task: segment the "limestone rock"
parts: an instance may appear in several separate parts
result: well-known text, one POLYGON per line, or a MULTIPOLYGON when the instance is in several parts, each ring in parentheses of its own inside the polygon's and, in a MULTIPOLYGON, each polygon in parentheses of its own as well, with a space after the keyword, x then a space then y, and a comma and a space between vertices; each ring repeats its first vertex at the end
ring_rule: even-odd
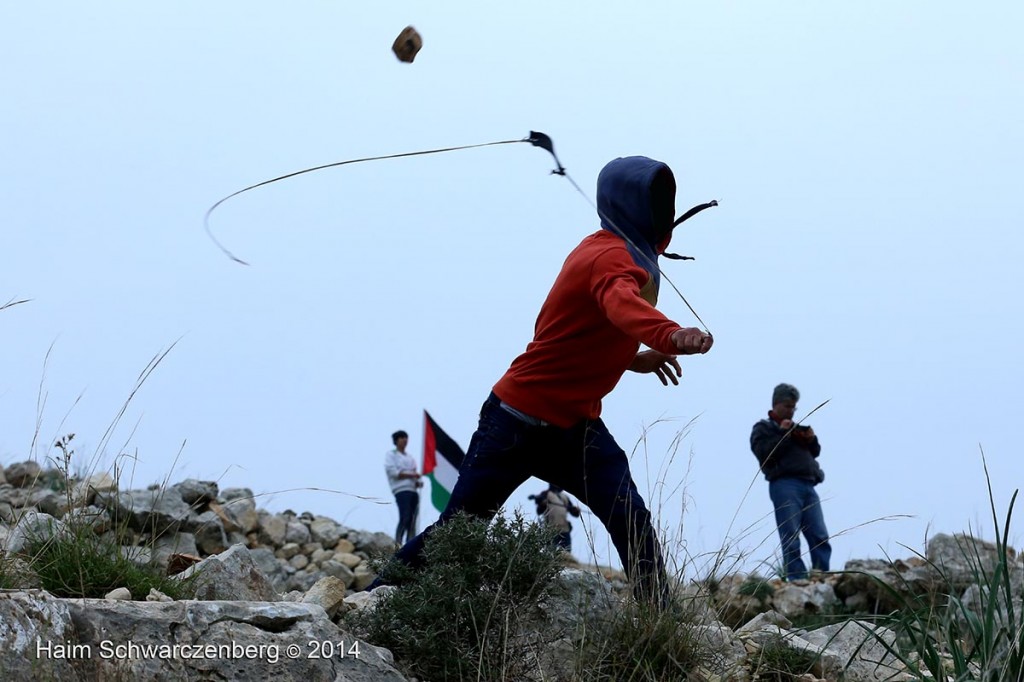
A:
MULTIPOLYGON (((356 581, 356 575, 354 571, 350 569, 345 565, 332 559, 322 563, 320 567, 322 572, 326 575, 338 578, 344 582, 347 586, 352 587, 356 581)), ((362 589, 360 586, 354 589, 362 589)))
POLYGON ((351 553, 337 552, 333 554, 333 560, 342 563, 351 569, 355 569, 358 566, 363 563, 363 558, 351 553))
POLYGON ((43 591, 0 593, 0 662, 5 680, 35 680, 47 679, 76 681, 80 679, 70 658, 60 656, 62 649, 55 650, 71 640, 75 632, 70 611, 66 601, 58 599, 43 591), (40 644, 44 652, 42 658, 37 654, 40 644))
POLYGON ((836 657, 843 674, 843 682, 873 682, 883 680, 890 680, 904 671, 904 667, 890 651, 895 647, 896 634, 886 628, 862 621, 847 621, 842 623, 826 626, 802 635, 807 641, 826 650, 836 657))
POLYGON ((186 533, 170 533, 158 537, 153 544, 151 562, 166 571, 170 563, 171 557, 176 554, 197 555, 198 551, 196 540, 192 534, 186 533))
POLYGON ((104 599, 116 601, 128 601, 132 599, 131 591, 124 587, 119 587, 111 591, 105 595, 104 599))
MULTIPOLYGON (((92 646, 93 656, 76 661, 80 675, 60 676, 62 680, 94 680, 125 679, 155 682, 166 680, 273 680, 277 682, 310 682, 318 680, 344 680, 348 682, 402 682, 405 678, 393 668, 391 652, 359 641, 359 655, 340 655, 338 648, 343 641, 347 653, 358 640, 332 623, 323 609, 315 604, 282 602, 264 603, 245 603, 218 601, 116 602, 83 599, 66 601, 79 642, 92 646), (129 642, 139 646, 154 647, 152 655, 104 657, 99 654, 102 641, 124 646, 129 642), (189 647, 190 656, 161 655, 161 648, 176 645, 189 647), (334 644, 333 657, 310 655, 327 653, 328 642, 334 644), (297 647, 298 657, 292 658, 288 647, 297 647), (311 648, 322 644, 325 649, 315 652, 311 648)), ((42 679, 37 677, 22 676, 9 679, 42 679)))
POLYGON ((188 519, 191 511, 178 495, 168 490, 153 489, 118 492, 96 493, 96 504, 110 510, 115 520, 126 519, 130 528, 137 531, 161 533, 178 531, 188 519))
POLYGON ((296 543, 286 543, 275 552, 275 556, 280 559, 288 560, 300 553, 300 546, 296 543))
POLYGON ((47 514, 36 511, 30 511, 23 514, 11 531, 6 544, 6 550, 8 554, 15 554, 23 551, 35 544, 48 541, 67 532, 63 522, 47 514))
POLYGON ((86 506, 94 504, 97 493, 105 493, 116 492, 118 488, 117 483, 107 472, 96 473, 85 479, 75 483, 73 490, 73 498, 77 504, 87 505, 86 506))
MULTIPOLYGON (((258 526, 258 518, 254 494, 249 488, 230 488, 222 491, 218 501, 219 507, 234 520, 241 532, 246 534, 255 531, 258 526)), ((213 509, 213 503, 209 506, 213 509)))
POLYGON ((146 601, 155 602, 169 602, 174 600, 171 597, 161 592, 155 588, 151 588, 149 593, 146 598, 146 601))
POLYGON ((221 553, 230 546, 225 531, 221 517, 214 512, 208 510, 200 514, 190 515, 186 528, 194 534, 196 545, 201 552, 208 555, 221 553))
POLYGON ((35 489, 29 499, 29 504, 35 507, 41 512, 48 514, 57 518, 62 517, 69 509, 71 505, 67 495, 50 489, 35 489))
POLYGON ((351 586, 354 590, 359 591, 364 589, 370 585, 377 576, 369 567, 366 563, 361 564, 353 571, 354 575, 354 581, 351 586))
POLYGON ((768 611, 759 614, 736 630, 736 634, 740 635, 744 635, 765 629, 770 629, 769 626, 785 630, 790 628, 792 624, 784 615, 776 611, 768 611))
POLYGON ((284 543, 296 543, 302 545, 311 541, 311 536, 309 528, 303 523, 299 521, 291 521, 286 524, 286 529, 284 539, 284 543))
MULTIPOLYGON (((956 534, 952 535, 940 533, 933 536, 927 542, 926 553, 928 560, 939 569, 952 588, 959 591, 976 582, 976 575, 980 572, 986 575, 992 575, 1000 558, 995 544, 964 534, 956 534)), ((1008 555, 1012 558, 1015 553, 1012 548, 1008 548, 1008 555)))
POLYGON ((288 523, 282 516, 276 515, 266 515, 261 519, 259 527, 259 537, 261 542, 276 547, 283 546, 286 542, 286 536, 288 529, 288 523))
POLYGON ((212 556, 178 574, 175 578, 183 580, 194 576, 197 600, 276 601, 280 598, 268 578, 260 571, 248 549, 243 545, 235 545, 219 555, 212 556))
POLYGON ((201 481, 194 479, 187 479, 172 486, 172 487, 180 496, 183 502, 190 506, 200 506, 216 500, 218 495, 218 486, 216 482, 210 481, 201 481))
POLYGON ((341 538, 341 529, 339 525, 331 519, 326 517, 316 517, 310 525, 309 528, 311 536, 314 541, 320 542, 323 547, 335 547, 341 538))
POLYGON ((833 588, 830 584, 822 582, 812 582, 807 585, 802 586, 789 583, 784 584, 777 588, 771 598, 771 602, 775 610, 787 617, 791 618, 806 614, 815 614, 827 612, 839 604, 833 588))
POLYGON ((333 617, 345 601, 346 593, 346 585, 340 579, 330 576, 318 580, 303 597, 301 602, 317 604, 323 608, 329 617, 333 617))
POLYGON ((7 483, 14 487, 21 488, 32 486, 40 478, 42 471, 38 462, 32 460, 28 460, 23 462, 12 464, 4 469, 4 475, 7 483))
POLYGON ((273 551, 267 548, 257 548, 250 551, 251 556, 261 572, 267 577, 278 591, 285 591, 283 588, 289 575, 287 562, 281 561, 275 557, 273 551))
POLYGON ((373 610, 379 601, 389 594, 398 589, 396 586, 385 585, 376 588, 369 592, 357 592, 348 596, 344 600, 344 606, 349 610, 361 611, 366 610, 373 610))

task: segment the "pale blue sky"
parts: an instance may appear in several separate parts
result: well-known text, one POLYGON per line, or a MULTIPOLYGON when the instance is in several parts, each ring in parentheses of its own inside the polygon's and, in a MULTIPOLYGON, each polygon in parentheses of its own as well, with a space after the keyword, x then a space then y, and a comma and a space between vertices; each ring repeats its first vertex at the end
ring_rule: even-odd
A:
MULTIPOLYGON (((28 457, 38 417, 41 444, 72 430, 85 465, 150 357, 179 341, 135 398, 98 463, 107 467, 121 450, 137 454, 135 484, 192 476, 267 493, 317 486, 380 499, 386 506, 321 491, 261 496, 265 507, 327 514, 355 527, 392 532, 396 515, 381 467, 392 430, 405 428, 419 456, 424 408, 465 447, 489 389, 530 339, 535 315, 565 255, 598 221, 542 151, 519 145, 346 167, 290 180, 233 199, 213 214, 212 229, 250 268, 225 259, 203 232, 202 214, 215 200, 246 185, 305 167, 356 157, 517 138, 536 128, 551 135, 563 164, 591 196, 599 168, 616 156, 644 153, 672 165, 680 187, 677 210, 714 198, 722 204, 682 227, 672 246, 698 260, 663 265, 717 337, 708 356, 684 359, 683 385, 665 389, 652 377, 627 375, 605 404, 605 420, 628 452, 648 433, 633 461, 635 475, 674 537, 669 549, 701 565, 712 551, 769 562, 776 546, 767 491, 748 446, 750 427, 766 413, 773 385, 791 381, 802 390, 801 414, 831 399, 810 421, 822 439, 826 522, 834 535, 834 567, 853 557, 906 556, 931 532, 991 527, 979 445, 985 448, 1000 511, 1024 478, 1017 435, 1021 388, 1024 112, 1024 6, 1017 2, 703 3, 377 3, 312 2, 290 5, 228 1, 213 3, 7 3, 0 11, 3 163, 0 167, 0 301, 28 297, 32 302, 1 312, 0 463, 28 457), (423 33, 424 47, 413 65, 397 62, 389 45, 407 23, 423 33), (673 458, 671 443, 691 420, 673 458), (40 382, 47 402, 37 411, 40 382)), ((659 307, 683 325, 695 324, 682 302, 666 286, 659 307)), ((532 511, 533 481, 509 501, 532 511)))

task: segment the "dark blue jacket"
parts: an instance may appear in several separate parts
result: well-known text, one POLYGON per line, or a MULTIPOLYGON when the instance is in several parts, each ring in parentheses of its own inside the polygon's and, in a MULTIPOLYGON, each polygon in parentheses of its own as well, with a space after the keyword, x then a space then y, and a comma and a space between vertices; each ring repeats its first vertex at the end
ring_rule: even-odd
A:
POLYGON ((784 478, 796 478, 816 484, 824 481, 824 473, 817 461, 821 451, 821 446, 816 435, 809 440, 797 438, 795 432, 788 432, 772 419, 763 419, 753 426, 750 441, 751 450, 757 458, 762 472, 768 481, 784 478))

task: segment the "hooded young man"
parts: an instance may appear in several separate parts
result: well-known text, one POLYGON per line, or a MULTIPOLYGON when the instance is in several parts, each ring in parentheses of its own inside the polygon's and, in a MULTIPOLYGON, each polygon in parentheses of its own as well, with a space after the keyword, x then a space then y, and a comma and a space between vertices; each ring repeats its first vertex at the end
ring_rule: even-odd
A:
POLYGON ((682 373, 675 355, 706 353, 714 343, 712 337, 695 328, 684 328, 655 309, 659 284, 657 259, 671 240, 675 207, 676 181, 667 164, 640 156, 618 158, 606 165, 598 177, 597 198, 601 229, 585 238, 568 256, 537 317, 534 339, 500 379, 481 408, 480 417, 449 502, 437 522, 400 549, 396 557, 414 568, 423 565, 424 538, 459 511, 490 520, 520 485, 533 475, 559 487, 586 504, 607 528, 638 598, 665 604, 667 587, 663 558, 649 512, 632 479, 627 457, 601 420, 601 402, 627 370, 655 374, 664 385, 676 384, 682 373), (640 343, 651 350, 640 351, 640 343))

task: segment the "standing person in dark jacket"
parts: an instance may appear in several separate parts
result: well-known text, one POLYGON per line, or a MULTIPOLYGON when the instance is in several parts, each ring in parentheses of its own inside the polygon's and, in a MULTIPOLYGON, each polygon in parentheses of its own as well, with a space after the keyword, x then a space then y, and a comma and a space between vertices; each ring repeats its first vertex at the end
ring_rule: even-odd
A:
POLYGON ((667 605, 668 589, 664 560, 650 513, 632 478, 628 458, 600 418, 603 400, 627 370, 656 375, 663 385, 677 384, 682 371, 675 356, 707 353, 713 345, 712 336, 696 328, 684 328, 655 309, 660 278, 657 260, 671 241, 674 224, 676 182, 668 165, 643 156, 617 158, 606 165, 598 177, 597 202, 602 228, 585 238, 567 257, 538 315, 533 339, 496 384, 482 406, 479 421, 448 504, 437 522, 404 546, 395 557, 413 568, 424 565, 424 538, 460 511, 485 519, 492 518, 516 488, 533 475, 559 487, 586 504, 607 528, 638 599, 667 605))
POLYGON ((800 393, 794 386, 783 383, 774 388, 772 400, 773 406, 767 417, 754 425, 750 439, 750 445, 769 484, 769 493, 774 506, 787 580, 807 579, 807 569, 801 557, 800 536, 802 532, 808 544, 813 570, 828 571, 831 549, 819 498, 814 487, 824 480, 824 473, 818 463, 821 447, 812 427, 794 424, 793 419, 800 393))

